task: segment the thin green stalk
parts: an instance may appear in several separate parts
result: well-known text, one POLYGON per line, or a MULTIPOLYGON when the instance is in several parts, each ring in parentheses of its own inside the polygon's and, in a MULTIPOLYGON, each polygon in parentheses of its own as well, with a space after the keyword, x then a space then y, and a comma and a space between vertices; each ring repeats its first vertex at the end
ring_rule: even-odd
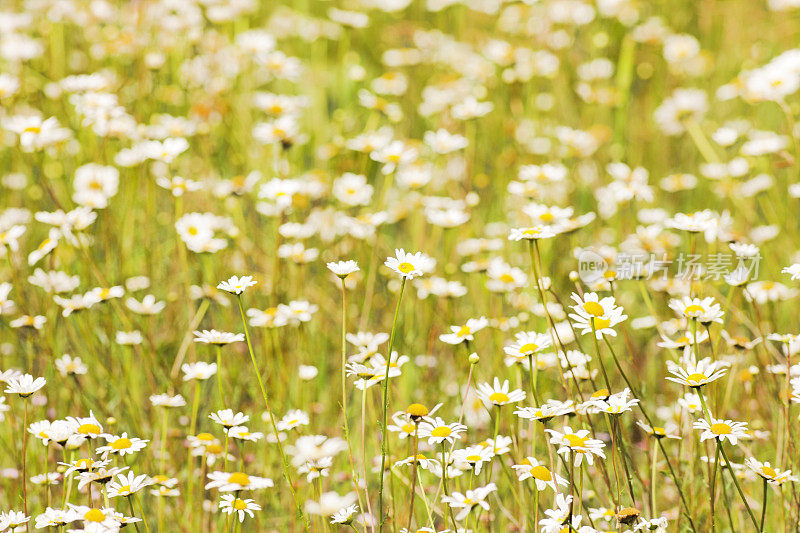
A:
MULTIPOLYGON (((366 401, 367 387, 365 386, 362 390, 361 407, 361 443, 362 461, 364 490, 366 503, 367 512, 372 516, 371 502, 369 494, 367 470, 366 438, 365 436, 366 428, 366 401)), ((374 524, 372 528, 374 532, 374 524)))
MULTIPOLYGON (((28 397, 23 397, 24 409, 24 415, 22 431, 22 473, 23 495, 23 509, 25 516, 28 516, 27 495, 27 471, 26 467, 27 459, 26 457, 27 453, 27 437, 28 433, 27 429, 28 409, 28 397)), ((26 521, 26 531, 29 531, 29 525, 26 521)))
POLYGON ((222 367, 221 346, 216 344, 217 375, 216 379, 218 388, 219 400, 221 404, 223 409, 226 409, 226 406, 224 398, 222 383, 222 367))
POLYGON ((347 404, 346 371, 347 358, 346 351, 346 332, 347 328, 346 311, 346 291, 345 278, 341 278, 342 306, 342 323, 341 348, 342 352, 341 361, 342 403, 342 412, 344 420, 344 434, 348 449, 348 458, 351 470, 351 474, 359 501, 359 506, 363 509, 360 492, 355 484, 357 477, 355 463, 353 455, 349 427, 347 404))
MULTIPOLYGON (((441 443, 442 467, 442 481, 444 496, 448 496, 447 475, 447 471, 448 465, 446 455, 446 445, 444 439, 441 443)), ((453 514, 452 508, 448 504, 449 516, 450 516, 454 531, 459 531, 453 514)), ((446 523, 446 517, 445 520, 446 523)))
POLYGON ((417 468, 416 457, 418 453, 418 423, 415 419, 415 424, 414 439, 412 456, 413 458, 412 463, 412 477, 407 525, 406 529, 410 532, 414 511, 414 503, 417 475, 417 468))
MULTIPOLYGON (((741 500, 744 504, 752 522, 759 532, 763 531, 760 528, 741 488, 722 444, 722 440, 720 437, 716 437, 715 439, 719 453, 721 453, 725 464, 724 466, 727 468, 736 488, 741 500)), ((710 424, 712 417, 708 408, 702 392, 698 387, 697 391, 704 413, 708 418, 710 424)))
POLYGON ((260 388, 261 393, 266 405, 267 411, 280 454, 283 468, 283 474, 295 504, 296 510, 298 515, 302 520, 306 531, 310 531, 310 526, 307 518, 297 497, 291 478, 287 460, 285 455, 277 426, 262 379, 260 369, 254 354, 250 338, 245 315, 241 299, 241 295, 237 295, 237 302, 243 324, 247 346, 256 377, 260 388))
POLYGON ((538 371, 538 358, 537 356, 536 366, 534 368, 533 353, 528 353, 528 357, 529 367, 528 371, 531 391, 534 399, 535 405, 539 406, 540 405, 538 397, 537 384, 536 386, 537 379, 536 379, 538 371))
POLYGON ((763 531, 760 527, 744 495, 734 471, 733 470, 723 446, 722 447, 721 439, 717 438, 717 444, 726 466, 742 501, 743 502, 751 520, 759 532, 763 531))
POLYGON ((710 163, 719 163, 720 161, 719 157, 697 122, 692 119, 685 119, 684 124, 685 128, 698 150, 706 161, 710 163))
MULTIPOLYGON (((132 498, 132 494, 128 494, 127 498, 129 505, 132 518, 133 517, 135 517, 135 513, 132 498)), ((140 531, 138 524, 138 522, 134 522, 135 530, 136 528, 137 533, 140 531)))
POLYGON ((382 436, 381 447, 381 465, 380 470, 378 511, 379 529, 382 532, 384 522, 383 505, 383 494, 385 465, 387 452, 387 415, 389 407, 388 387, 389 383, 389 374, 398 318, 400 306, 407 278, 403 276, 395 310, 386 359, 386 369, 383 384, 383 407, 381 432, 382 436))
POLYGON ((653 439, 655 441, 652 449, 651 470, 651 516, 657 516, 656 505, 656 492, 655 488, 656 484, 657 466, 657 451, 658 453, 657 445, 658 437, 654 436, 653 439))
MULTIPOLYGON (((191 510, 193 506, 193 494, 194 476, 192 471, 194 465, 193 456, 190 450, 187 454, 187 509, 191 510)), ((193 395, 192 415, 189 434, 194 436, 196 432, 196 427, 199 405, 200 379, 195 379, 193 395)))
POLYGON ((135 497, 140 510, 141 517, 145 527, 147 533, 150 533, 150 531, 148 523, 145 515, 143 506, 141 500, 137 494, 135 497))
POLYGON ((715 507, 716 485, 716 475, 718 467, 720 451, 720 447, 717 445, 714 461, 711 472, 710 487, 710 516, 712 533, 716 528, 715 507))
MULTIPOLYGON (((686 516, 689 521, 692 532, 698 533, 691 516, 689 507, 680 484, 661 440, 657 439, 659 447, 666 462, 672 478, 678 492, 682 504, 686 512, 686 516)), ((608 347, 617 368, 635 398, 640 398, 637 389, 631 383, 621 366, 614 350, 608 339, 604 337, 605 342, 608 347)), ((643 406, 641 401, 637 404, 639 409, 650 427, 654 427, 652 420, 643 406)))

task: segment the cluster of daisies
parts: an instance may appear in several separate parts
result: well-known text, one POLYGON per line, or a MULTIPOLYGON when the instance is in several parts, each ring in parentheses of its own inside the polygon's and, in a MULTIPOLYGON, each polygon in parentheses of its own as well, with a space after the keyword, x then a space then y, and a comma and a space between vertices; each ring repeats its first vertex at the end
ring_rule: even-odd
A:
POLYGON ((664 3, 627 0, 354 0, 349 2, 224 0, 29 0, 0 8, 0 533, 48 529, 61 532, 334 531, 425 533, 472 533, 501 530, 547 533, 789 531, 800 521, 800 338, 792 309, 800 295, 796 216, 800 194, 800 57, 795 20, 800 1, 664 3))

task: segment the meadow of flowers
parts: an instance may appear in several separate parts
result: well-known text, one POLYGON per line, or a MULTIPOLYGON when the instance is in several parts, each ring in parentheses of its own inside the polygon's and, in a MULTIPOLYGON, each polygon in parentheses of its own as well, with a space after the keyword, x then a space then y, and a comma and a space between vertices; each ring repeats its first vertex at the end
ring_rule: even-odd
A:
POLYGON ((0 532, 334 532, 792 532, 800 522, 800 286, 800 47, 799 0, 131 0, 7 0, 0 3, 0 532))

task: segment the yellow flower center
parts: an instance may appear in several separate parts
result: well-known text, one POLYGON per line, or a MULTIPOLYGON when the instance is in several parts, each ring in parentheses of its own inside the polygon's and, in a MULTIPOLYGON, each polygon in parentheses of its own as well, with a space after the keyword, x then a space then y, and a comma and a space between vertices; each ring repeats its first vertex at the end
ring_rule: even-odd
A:
POLYGON ((101 433, 101 429, 98 425, 91 423, 87 423, 79 426, 77 432, 81 434, 92 434, 101 433))
POLYGON ((694 373, 687 376, 686 381, 690 383, 691 384, 700 384, 707 379, 707 375, 700 373, 694 373))
POLYGON ((416 417, 426 416, 428 413, 428 409, 424 405, 417 403, 409 405, 406 411, 410 416, 418 416, 416 417))
POLYGON ((601 330, 606 328, 610 326, 610 320, 606 318, 600 318, 596 317, 591 319, 594 326, 595 330, 601 330))
POLYGON ((121 487, 120 486, 119 493, 125 494, 131 492, 131 489, 130 485, 126 485, 121 487))
POLYGON ((535 352, 538 348, 537 344, 531 343, 526 343, 521 346, 520 345, 519 351, 520 353, 527 354, 535 352))
POLYGON ((451 435, 452 431, 448 426, 441 426, 437 427, 430 432, 433 437, 447 437, 451 435))
POLYGON ((548 211, 543 213, 539 216, 540 219, 545 222, 549 222, 553 220, 555 218, 554 214, 548 211))
POLYGON ((686 307, 683 313, 688 316, 695 317, 703 313, 704 311, 703 307, 699 305, 694 304, 686 307))
POLYGON ((120 438, 112 443, 112 448, 115 450, 121 450, 129 448, 132 446, 132 441, 127 438, 120 438))
POLYGON ((105 519, 104 513, 98 509, 94 508, 86 512, 84 516, 84 520, 91 522, 103 522, 105 519))
POLYGON ((530 473, 535 479, 547 482, 552 480, 552 475, 550 471, 545 467, 540 465, 532 468, 530 473))
POLYGON ((511 283, 515 281, 514 277, 511 275, 507 273, 503 274, 499 277, 499 280, 505 283, 511 283))
POLYGON ((402 431, 406 433, 413 434, 415 430, 415 426, 413 424, 407 423, 402 426, 402 431))
POLYGON ((586 443, 586 437, 580 437, 574 434, 568 434, 564 435, 564 439, 568 442, 568 445, 572 448, 580 447, 584 447, 586 443))
POLYGON ((762 466, 761 469, 761 473, 766 477, 773 478, 777 476, 777 472, 772 468, 769 466, 762 466))
POLYGON ((502 392, 495 392, 489 396, 489 400, 493 403, 498 404, 506 403, 510 401, 510 399, 508 395, 502 392))
POLYGON ((247 503, 240 499, 235 499, 232 505, 232 507, 236 510, 245 510, 247 507, 247 503))
POLYGON ((481 461, 482 457, 478 455, 470 455, 465 458, 467 462, 475 463, 481 461))
POLYGON ((398 270, 399 270, 403 273, 408 273, 414 270, 414 265, 408 262, 403 262, 398 265, 398 270))
POLYGON ((732 434, 732 429, 729 424, 723 423, 715 423, 710 426, 710 430, 715 434, 719 435, 728 434, 732 434))
POLYGON ((238 484, 244 486, 249 485, 250 482, 249 477, 247 474, 240 472, 236 472, 229 475, 228 483, 238 484))
POLYGON ((459 329, 457 335, 461 337, 466 336, 471 334, 471 328, 465 325, 459 329))
POLYGON ((196 437, 198 441, 212 442, 216 439, 215 438, 212 434, 204 432, 199 434, 196 437))
POLYGON ((586 312, 591 315, 596 316, 601 316, 605 314, 605 311, 602 305, 601 306, 598 302, 591 301, 584 303, 583 307, 586 312))

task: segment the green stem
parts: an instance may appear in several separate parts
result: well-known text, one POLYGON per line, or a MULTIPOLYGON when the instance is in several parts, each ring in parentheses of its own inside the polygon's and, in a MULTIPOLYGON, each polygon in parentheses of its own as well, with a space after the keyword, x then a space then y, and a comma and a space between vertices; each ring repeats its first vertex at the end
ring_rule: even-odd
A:
POLYGON ((217 375, 216 379, 218 387, 219 400, 224 410, 226 406, 224 399, 222 383, 222 369, 221 346, 216 344, 217 375))
MULTIPOLYGON (((668 467, 671 476, 678 492, 682 504, 686 512, 686 516, 693 532, 697 533, 692 517, 682 489, 662 442, 658 438, 657 441, 668 467)), ((605 342, 611 352, 615 365, 635 398, 640 398, 638 392, 633 386, 621 366, 614 350, 608 339, 604 337, 605 342)), ((638 404, 639 409, 650 427, 654 427, 652 420, 645 409, 641 400, 638 404)))
POLYGON ((651 481, 651 516, 657 516, 656 505, 656 481, 657 469, 658 437, 654 436, 653 438, 654 442, 652 450, 651 481))
POLYGON ((140 498, 136 494, 136 500, 139 507, 141 516, 147 533, 150 533, 148 522, 147 522, 142 503, 140 498))
MULTIPOLYGON (((194 479, 193 470, 194 462, 192 454, 190 450, 187 454, 187 509, 191 510, 193 506, 193 489, 194 479)), ((193 396, 192 415, 189 434, 194 436, 196 431, 197 418, 199 406, 200 381, 196 378, 195 381, 193 396)))
POLYGON ((412 478, 407 526, 406 530, 411 531, 411 527, 414 511, 414 503, 417 475, 417 467, 416 458, 418 451, 418 422, 415 421, 415 425, 414 440, 412 458, 412 478))
POLYGON ((692 140, 705 160, 710 163, 719 163, 720 160, 713 147, 695 120, 691 119, 684 120, 684 125, 692 140))
MULTIPOLYGON (((26 465, 27 461, 26 457, 27 453, 27 439, 28 399, 27 397, 23 398, 24 408, 24 415, 22 431, 23 435, 22 436, 22 473, 23 495, 23 509, 26 516, 28 516, 27 503, 27 472, 26 465)), ((29 531, 29 525, 26 521, 26 531, 29 531)))
POLYGON ((534 369, 533 353, 528 353, 529 371, 529 378, 531 391, 534 399, 535 405, 539 406, 540 405, 538 397, 538 394, 536 382, 536 377, 538 369, 538 358, 537 356, 536 366, 534 369))
MULTIPOLYGON (((129 505, 132 518, 133 517, 135 517, 135 513, 132 499, 132 495, 128 494, 127 498, 129 505)), ((134 522, 135 530, 136 528, 137 533, 140 531, 138 524, 138 522, 134 522)))
POLYGON ((710 516, 712 532, 716 530, 715 509, 716 483, 716 474, 718 467, 720 451, 720 446, 718 446, 715 454, 714 463, 712 467, 710 483, 710 516))
POLYGON ((744 504, 750 518, 759 533, 763 531, 760 527, 746 499, 735 474, 729 461, 727 455, 721 442, 721 439, 717 438, 717 445, 727 468, 741 499, 744 504))
MULTIPOLYGON (((444 439, 441 443, 442 467, 442 480, 444 495, 447 496, 448 494, 447 477, 447 470, 448 466, 446 456, 446 445, 444 439)), ((449 515, 451 519, 453 526, 453 531, 458 531, 458 527, 457 527, 453 513, 452 508, 448 504, 449 515)), ((446 516, 445 521, 446 523, 446 516)))
POLYGON ((241 295, 237 295, 237 301, 242 321, 249 353, 256 377, 265 403, 282 461, 283 470, 283 474, 295 504, 297 514, 302 520, 306 531, 310 531, 310 526, 307 518, 297 497, 290 474, 287 461, 277 426, 262 379, 260 369, 255 357, 250 338, 245 315, 241 299, 241 295))
POLYGON ((350 435, 349 426, 347 404, 346 373, 347 356, 346 353, 346 331, 347 327, 346 312, 346 292, 345 279, 341 277, 342 307, 342 324, 341 347, 342 352, 341 365, 342 399, 342 412, 344 420, 344 434, 348 449, 348 458, 350 465, 353 482, 359 502, 359 506, 363 509, 363 505, 361 501, 360 491, 355 483, 357 476, 350 435))
POLYGON ((380 470, 378 511, 379 529, 382 532, 384 522, 383 505, 383 494, 385 466, 387 451, 387 414, 389 406, 388 387, 392 353, 393 349, 400 306, 407 278, 403 276, 395 310, 386 359, 386 369, 383 384, 383 407, 381 432, 382 436, 381 445, 381 466, 380 470))

